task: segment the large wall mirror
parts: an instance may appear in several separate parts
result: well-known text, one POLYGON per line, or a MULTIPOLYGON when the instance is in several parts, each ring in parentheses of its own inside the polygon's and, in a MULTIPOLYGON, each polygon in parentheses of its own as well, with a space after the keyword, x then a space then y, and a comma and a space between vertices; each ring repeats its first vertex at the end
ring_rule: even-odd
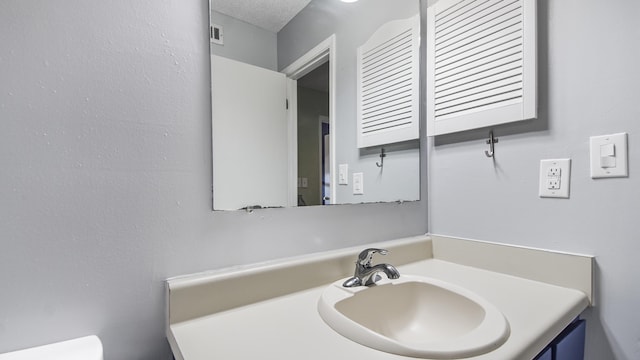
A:
MULTIPOLYGON (((420 199, 420 156, 419 139, 397 141, 358 148, 360 83, 359 48, 388 28, 388 24, 419 17, 419 0, 363 0, 349 3, 338 0, 210 0, 213 163, 213 210, 235 210, 260 207, 280 207, 379 202, 414 201, 420 199)), ((380 92, 385 102, 393 104, 393 88, 387 93, 380 92)), ((383 67, 389 71, 398 67, 392 63, 383 67)))

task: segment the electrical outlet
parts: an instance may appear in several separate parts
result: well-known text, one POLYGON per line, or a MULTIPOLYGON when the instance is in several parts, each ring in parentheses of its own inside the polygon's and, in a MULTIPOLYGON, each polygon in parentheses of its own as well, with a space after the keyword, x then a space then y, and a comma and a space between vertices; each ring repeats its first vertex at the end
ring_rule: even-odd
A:
POLYGON ((561 174, 561 170, 559 166, 550 166, 547 173, 548 177, 559 177, 561 174))
POLYGON ((542 197, 569 198, 570 172, 570 159, 553 159, 551 160, 541 160, 540 164, 539 181, 539 196, 542 197))
POLYGON ((547 189, 552 190, 559 190, 560 188, 560 179, 558 178, 550 178, 552 179, 547 179, 547 189))

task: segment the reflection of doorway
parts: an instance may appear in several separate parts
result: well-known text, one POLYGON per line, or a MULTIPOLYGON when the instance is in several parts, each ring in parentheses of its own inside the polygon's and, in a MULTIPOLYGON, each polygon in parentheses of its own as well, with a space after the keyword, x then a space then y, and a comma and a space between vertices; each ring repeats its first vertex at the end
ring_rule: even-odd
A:
POLYGON ((295 184, 290 187, 289 199, 296 199, 299 205, 315 205, 330 204, 335 192, 335 173, 332 168, 335 163, 335 133, 327 134, 328 144, 324 145, 325 137, 322 133, 322 121, 319 117, 323 116, 324 121, 330 124, 329 128, 335 129, 334 105, 335 101, 335 36, 334 34, 312 49, 282 71, 289 79, 287 86, 289 103, 289 123, 290 149, 289 184, 295 184), (323 159, 325 152, 323 146, 326 150, 328 160, 324 162, 326 169, 323 165, 323 159), (328 181, 322 180, 328 172, 328 181))
POLYGON ((322 205, 329 196, 325 191, 324 184, 331 184, 323 178, 326 170, 331 171, 324 168, 325 138, 329 138, 328 124, 329 120, 329 89, 328 84, 329 62, 326 62, 297 80, 297 150, 298 176, 299 180, 298 191, 299 205, 322 205), (326 127, 322 126, 323 122, 326 122, 326 127))

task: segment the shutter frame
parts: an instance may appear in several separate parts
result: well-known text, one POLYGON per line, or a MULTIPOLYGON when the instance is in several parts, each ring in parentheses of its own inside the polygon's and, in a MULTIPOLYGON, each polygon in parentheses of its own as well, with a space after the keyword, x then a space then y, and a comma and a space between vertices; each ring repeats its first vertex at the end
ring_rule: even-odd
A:
POLYGON ((427 135, 432 136, 530 119, 537 118, 537 59, 536 0, 442 0, 427 9, 427 135))
POLYGON ((357 50, 357 147, 362 148, 410 140, 419 138, 419 71, 420 39, 420 21, 419 14, 407 19, 391 21, 383 25, 361 46, 357 50))

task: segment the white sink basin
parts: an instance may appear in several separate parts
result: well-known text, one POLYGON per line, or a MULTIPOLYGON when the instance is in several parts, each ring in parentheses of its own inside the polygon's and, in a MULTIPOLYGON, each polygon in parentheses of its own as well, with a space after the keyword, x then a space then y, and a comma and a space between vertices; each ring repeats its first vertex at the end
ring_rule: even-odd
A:
POLYGON ((384 279, 371 287, 362 287, 346 288, 342 286, 344 279, 331 284, 323 293, 318 304, 318 311, 325 322, 337 332, 349 339, 371 348, 400 355, 436 359, 454 359, 480 355, 496 349, 506 341, 510 333, 509 325, 502 313, 493 305, 474 293, 458 286, 432 278, 402 275, 399 279, 392 280, 384 279))

